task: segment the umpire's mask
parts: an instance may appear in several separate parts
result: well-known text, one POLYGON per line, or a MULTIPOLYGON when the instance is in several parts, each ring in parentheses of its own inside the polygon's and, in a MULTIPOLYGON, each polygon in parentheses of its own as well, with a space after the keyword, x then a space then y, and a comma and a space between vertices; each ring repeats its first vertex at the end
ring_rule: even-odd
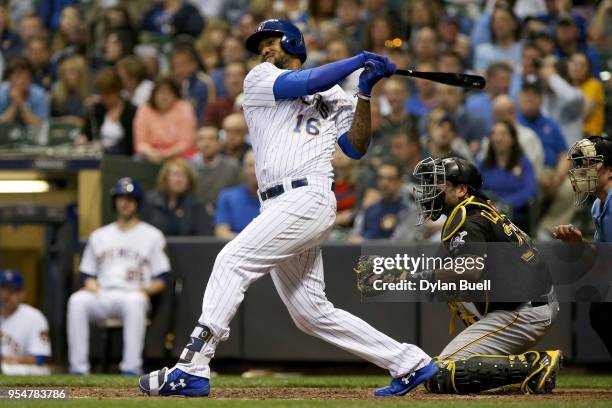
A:
MULTIPOLYGON (((606 164, 605 156, 601 153, 607 153, 606 148, 612 145, 609 139, 602 137, 591 137, 579 140, 572 146, 568 152, 568 159, 572 164, 572 168, 568 171, 570 180, 575 193, 575 205, 579 205, 586 201, 589 194, 594 194, 597 188, 598 174, 600 168, 606 164)), ((609 161, 612 161, 610 157, 609 161)))

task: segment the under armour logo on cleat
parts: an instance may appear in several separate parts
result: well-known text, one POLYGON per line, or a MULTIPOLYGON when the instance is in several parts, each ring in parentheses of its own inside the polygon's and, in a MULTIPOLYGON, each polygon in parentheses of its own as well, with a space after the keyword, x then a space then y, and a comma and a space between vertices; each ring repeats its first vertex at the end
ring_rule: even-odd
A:
POLYGON ((409 375, 402 378, 401 380, 404 384, 409 385, 412 379, 415 375, 415 372, 414 372, 409 375))
POLYGON ((176 391, 177 387, 185 388, 186 386, 186 384, 183 378, 180 378, 178 384, 174 383, 176 382, 171 382, 170 385, 172 391, 176 391))

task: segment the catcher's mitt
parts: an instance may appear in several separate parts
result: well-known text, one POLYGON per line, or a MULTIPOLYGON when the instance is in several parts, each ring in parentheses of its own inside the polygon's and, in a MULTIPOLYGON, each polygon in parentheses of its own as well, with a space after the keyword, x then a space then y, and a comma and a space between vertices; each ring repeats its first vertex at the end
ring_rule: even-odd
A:
POLYGON ((373 255, 363 255, 360 256, 354 269, 357 279, 357 288, 363 295, 369 297, 383 294, 387 290, 378 290, 374 288, 374 284, 378 279, 384 283, 392 283, 402 281, 402 274, 404 271, 400 269, 385 270, 379 274, 374 272, 374 260, 381 257, 373 255))

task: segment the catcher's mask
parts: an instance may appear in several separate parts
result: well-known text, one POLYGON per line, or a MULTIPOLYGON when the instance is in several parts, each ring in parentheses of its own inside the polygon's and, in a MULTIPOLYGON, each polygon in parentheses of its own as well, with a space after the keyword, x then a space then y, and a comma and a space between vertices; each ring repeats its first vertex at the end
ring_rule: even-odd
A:
POLYGON ((572 164, 572 168, 568 171, 570 180, 575 193, 575 205, 579 205, 586 201, 589 194, 594 194, 597 188, 598 176, 599 170, 604 166, 612 166, 612 140, 604 136, 595 136, 593 137, 585 138, 578 141, 572 146, 568 152, 568 159, 572 164))
POLYGON ((482 176, 476 167, 471 163, 463 159, 451 157, 452 158, 436 159, 429 157, 418 163, 413 172, 419 183, 414 188, 415 199, 419 216, 416 225, 421 225, 428 220, 437 220, 445 211, 445 204, 444 195, 447 181, 455 184, 467 184, 469 193, 485 199, 487 197, 478 190, 482 187, 482 176))

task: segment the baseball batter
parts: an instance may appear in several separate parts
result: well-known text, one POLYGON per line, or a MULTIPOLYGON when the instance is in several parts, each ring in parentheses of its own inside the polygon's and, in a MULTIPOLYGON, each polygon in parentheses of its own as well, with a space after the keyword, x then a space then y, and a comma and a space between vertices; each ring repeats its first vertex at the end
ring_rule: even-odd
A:
POLYGON ((138 209, 143 197, 143 191, 138 181, 129 177, 124 177, 117 181, 111 191, 114 207, 117 213, 117 221, 96 230, 90 236, 81 261, 80 270, 84 278, 84 287, 71 296, 68 303, 68 315, 67 322, 70 372, 74 374, 86 374, 90 372, 89 355, 89 325, 91 321, 116 318, 123 320, 123 358, 120 364, 120 371, 126 375, 140 374, 142 370, 142 353, 144 345, 147 312, 150 305, 149 298, 163 290, 170 268, 169 261, 165 253, 165 239, 161 231, 151 225, 139 220, 138 209))
POLYGON ((358 159, 366 152, 370 136, 370 92, 376 82, 396 71, 387 58, 365 52, 351 58, 308 70, 300 70, 306 56, 303 36, 297 27, 284 20, 266 20, 246 42, 247 49, 260 55, 261 63, 250 71, 244 82, 244 111, 256 158, 256 170, 262 209, 260 214, 218 254, 204 296, 201 316, 176 366, 155 371, 140 378, 139 387, 145 395, 176 395, 205 396, 209 394, 210 361, 219 342, 228 338, 230 323, 251 284, 269 272, 278 293, 298 328, 389 370, 393 378, 391 386, 376 391, 376 395, 403 395, 436 373, 437 368, 428 355, 414 345, 398 343, 360 319, 333 306, 325 297, 321 245, 333 226, 336 213, 331 157, 337 142, 348 156, 358 159), (353 72, 367 66, 360 76, 358 101, 355 112, 348 98, 337 84, 353 72))

